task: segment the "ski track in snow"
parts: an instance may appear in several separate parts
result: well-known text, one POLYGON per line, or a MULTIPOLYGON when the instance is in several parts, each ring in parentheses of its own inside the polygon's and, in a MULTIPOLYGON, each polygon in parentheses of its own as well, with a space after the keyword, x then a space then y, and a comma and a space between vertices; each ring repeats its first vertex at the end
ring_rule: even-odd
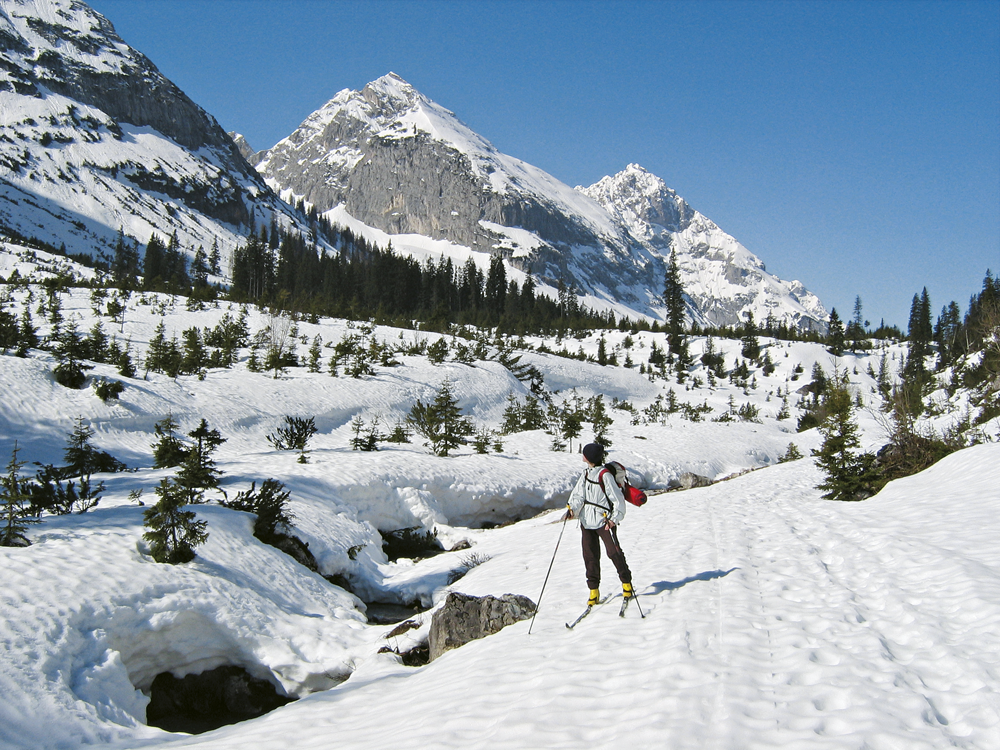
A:
MULTIPOLYGON (((254 722, 173 744, 177 747, 232 747, 250 742, 257 748, 299 747, 498 748, 666 747, 671 748, 994 748, 1000 746, 1000 558, 996 546, 999 471, 981 471, 1000 456, 996 445, 962 451, 920 479, 900 481, 866 504, 835 504, 817 499, 818 472, 806 461, 778 467, 703 489, 655 497, 642 509, 631 509, 620 533, 647 619, 632 608, 624 621, 615 616, 616 607, 602 606, 570 633, 564 626, 567 611, 576 614, 586 595, 575 525, 567 529, 532 635, 525 622, 446 654, 427 667, 412 670, 385 664, 365 665, 343 686, 308 698, 254 722), (975 482, 958 490, 953 477, 972 474, 975 482)), ((498 532, 482 545, 495 559, 466 576, 459 587, 471 593, 536 592, 558 533, 558 515, 550 515, 498 532)), ((606 559, 604 591, 618 586, 608 579, 606 559)))

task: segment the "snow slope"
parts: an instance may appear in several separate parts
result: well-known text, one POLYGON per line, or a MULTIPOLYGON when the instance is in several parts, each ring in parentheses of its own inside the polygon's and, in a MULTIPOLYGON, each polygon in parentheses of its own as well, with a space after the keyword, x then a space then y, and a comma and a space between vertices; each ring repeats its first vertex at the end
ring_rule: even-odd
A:
MULTIPOLYGON (((123 379, 103 364, 91 371, 127 384, 119 403, 103 404, 90 390, 70 391, 52 382, 50 355, 0 356, 0 450, 6 460, 16 439, 24 460, 57 463, 77 416, 95 429, 93 444, 127 462, 134 472, 100 476, 107 486, 99 507, 85 514, 50 518, 29 530, 32 547, 0 550, 0 747, 229 747, 568 748, 633 746, 683 748, 996 748, 1000 742, 1000 450, 996 442, 962 451, 860 504, 834 504, 819 498, 819 473, 809 459, 774 465, 791 441, 805 454, 819 444, 815 431, 795 434, 792 420, 773 418, 797 365, 834 364, 820 346, 764 341, 778 369, 745 392, 726 383, 689 389, 629 370, 524 350, 559 400, 600 394, 644 409, 672 389, 683 402, 709 405, 717 417, 732 401, 761 409, 761 423, 690 422, 675 415, 647 423, 613 407, 612 452, 651 489, 662 489, 687 470, 718 479, 749 469, 758 470, 703 489, 659 495, 629 513, 620 531, 646 619, 634 609, 621 621, 614 599, 570 633, 563 625, 582 611, 586 591, 575 523, 561 524, 558 511, 581 467, 578 454, 552 451, 543 431, 506 435, 502 452, 482 456, 464 447, 448 458, 435 458, 417 440, 370 453, 350 451, 351 419, 380 414, 388 426, 449 378, 464 410, 479 424, 498 426, 509 393, 524 398, 525 387, 497 363, 432 365, 419 356, 360 380, 293 368, 277 379, 246 371, 246 350, 236 368, 194 376, 123 379), (196 508, 210 535, 190 565, 154 564, 142 539, 142 511, 128 496, 139 488, 148 507, 166 470, 152 470, 153 424, 169 411, 187 433, 203 417, 227 439, 216 455, 228 495, 273 476, 290 490, 295 533, 310 544, 324 574, 346 577, 355 594, 333 585, 252 537, 252 517, 210 503, 196 508), (419 615, 420 628, 387 640, 389 626, 366 625, 364 600, 438 606, 449 591, 537 597, 558 540, 559 551, 530 637, 525 622, 446 654, 425 667, 405 668, 383 645, 405 650, 427 635, 431 611, 419 615), (194 737, 170 734, 143 724, 148 686, 157 673, 192 674, 222 664, 237 664, 301 699, 257 720, 194 737), (416 562, 386 560, 378 532, 407 526, 435 529, 446 548, 467 540, 473 547, 416 562), (265 440, 286 415, 315 415, 318 428, 305 466, 265 440), (471 553, 490 558, 453 584, 447 583, 471 553), (516 518, 528 519, 492 530, 472 527, 516 518)), ((137 361, 161 319, 170 333, 217 323, 227 307, 188 312, 180 299, 134 295, 121 332, 104 319, 106 331, 130 340, 137 361)), ((378 328, 369 333, 343 321, 300 322, 300 335, 332 343, 349 333, 398 342, 439 334, 378 328)), ((88 290, 65 294, 62 314, 86 332, 95 323, 88 290)), ((605 333, 609 350, 643 363, 659 334, 636 334, 628 351, 618 331, 605 333)), ((867 402, 873 385, 864 370, 880 353, 837 360, 867 402)), ((6 245, 0 273, 48 274, 6 245)), ((595 353, 598 336, 545 344, 595 353)), ((862 412, 867 444, 880 445, 878 421, 862 412)), ((740 342, 715 341, 732 365, 740 342)), ((8 309, 23 309, 27 291, 18 288, 8 309)), ((268 322, 254 310, 251 332, 268 322)))
MULTIPOLYGON (((993 444, 963 451, 920 476, 897 483, 862 505, 834 504, 816 498, 817 472, 808 461, 772 468, 715 487, 658 497, 626 518, 620 535, 635 575, 645 620, 633 610, 623 622, 610 602, 570 633, 562 623, 582 609, 585 592, 574 527, 569 529, 531 636, 526 622, 452 652, 416 672, 381 659, 368 662, 340 688, 308 698, 249 725, 227 728, 174 747, 231 747, 251 740, 258 748, 326 747, 333 737, 343 747, 552 748, 618 747, 721 748, 991 748, 1000 745, 1000 554, 996 546, 1000 500, 999 448, 993 444)), ((495 557, 462 580, 457 588, 475 594, 536 591, 559 531, 558 515, 552 514, 495 534, 478 546, 495 557)))

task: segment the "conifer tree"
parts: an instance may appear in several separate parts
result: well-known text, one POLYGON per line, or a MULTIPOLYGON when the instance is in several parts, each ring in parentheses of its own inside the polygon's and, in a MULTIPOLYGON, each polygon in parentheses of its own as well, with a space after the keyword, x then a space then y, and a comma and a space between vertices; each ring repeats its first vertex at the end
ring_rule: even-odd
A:
POLYGON ((307 370, 311 373, 319 373, 321 369, 322 339, 321 335, 317 334, 314 338, 308 354, 308 361, 307 370))
POLYGON ((472 426, 462 414, 456 398, 453 394, 450 381, 445 380, 433 401, 425 405, 419 399, 408 414, 407 421, 419 435, 425 438, 426 444, 438 456, 447 457, 450 451, 462 444, 462 439, 472 433, 472 426))
POLYGON ((196 513, 185 509, 186 499, 189 495, 188 490, 173 480, 165 477, 155 491, 159 499, 156 504, 144 512, 144 520, 147 530, 142 536, 150 545, 150 553, 154 560, 159 563, 178 564, 189 562, 195 558, 194 548, 208 540, 207 521, 196 521, 196 513))
POLYGON ((165 247, 159 237, 154 233, 150 237, 145 250, 143 264, 143 286, 147 289, 153 289, 164 281, 165 266, 164 259, 165 247))
POLYGON ((507 405, 503 413, 501 427, 502 434, 509 435, 521 431, 522 420, 521 419, 521 406, 513 392, 508 393, 507 405))
POLYGON ((572 453, 572 441, 580 436, 582 429, 582 417, 574 411, 566 409, 562 411, 559 435, 568 442, 568 451, 572 453))
POLYGON ((859 429, 853 417, 853 399, 850 391, 847 373, 841 375, 835 373, 828 385, 824 402, 826 417, 818 429, 823 436, 821 447, 813 452, 818 466, 826 475, 826 479, 816 487, 825 491, 822 497, 835 500, 861 500, 869 497, 878 478, 874 455, 860 451, 859 429))
POLYGON ((594 434, 594 441, 601 444, 606 448, 610 447, 611 443, 606 430, 612 425, 613 421, 607 413, 604 403, 602 394, 598 394, 592 401, 589 411, 589 416, 593 426, 594 434))
POLYGON ((180 465, 184 462, 189 450, 177 435, 178 424, 169 412, 166 416, 154 425, 154 431, 158 438, 152 447, 154 459, 153 468, 166 468, 180 465))
POLYGON ((86 381, 86 371, 93 367, 83 363, 87 353, 86 343, 80 335, 75 322, 71 322, 67 328, 61 334, 56 343, 54 354, 58 362, 53 371, 56 381, 65 387, 73 389, 81 389, 86 381))
POLYGON ((757 334, 757 329, 752 312, 745 312, 745 321, 741 338, 743 343, 741 351, 742 356, 749 360, 755 361, 759 358, 761 350, 757 334))
POLYGON ((96 451, 90 443, 90 438, 94 435, 94 431, 90 426, 85 424, 82 416, 77 418, 73 431, 69 435, 64 455, 64 459, 67 465, 67 476, 80 476, 84 474, 89 474, 97 470, 95 456, 96 451))
POLYGON ((30 349, 37 348, 39 344, 39 340, 36 329, 32 322, 30 311, 26 305, 22 312, 18 336, 16 354, 22 358, 26 358, 30 349))
POLYGON ((208 357, 202 341, 200 329, 194 326, 183 331, 182 334, 184 345, 180 369, 183 373, 200 374, 207 362, 208 357))
POLYGON ((5 295, 0 300, 0 353, 5 353, 9 350, 17 346, 19 332, 17 319, 15 315, 6 309, 9 300, 5 295))
POLYGON ((93 361, 103 363, 109 361, 108 356, 108 339, 100 320, 97 320, 91 329, 85 343, 87 358, 93 361))
POLYGON ((214 238, 212 247, 208 257, 209 267, 211 273, 217 276, 221 275, 221 257, 217 238, 214 238))
POLYGON ((29 508, 30 496, 24 482, 19 475, 21 469, 27 462, 18 460, 19 448, 15 439, 11 458, 6 468, 7 473, 0 478, 0 530, 0 546, 11 547, 22 547, 29 546, 30 542, 25 533, 29 524, 38 523, 38 518, 31 518, 29 508))
POLYGON ((831 308, 827 339, 828 351, 835 356, 839 356, 842 354, 846 344, 845 332, 843 324, 835 308, 831 308))
POLYGON ((666 308, 666 328, 669 351, 678 363, 678 372, 684 370, 690 362, 687 339, 685 333, 685 309, 684 292, 675 250, 671 250, 665 274, 664 301, 666 308))
POLYGON ((218 487, 221 471, 217 468, 212 455, 217 448, 226 441, 217 430, 209 428, 206 420, 202 418, 197 428, 186 434, 195 440, 195 444, 188 449, 175 480, 176 484, 185 492, 185 503, 193 504, 201 501, 204 490, 218 487))

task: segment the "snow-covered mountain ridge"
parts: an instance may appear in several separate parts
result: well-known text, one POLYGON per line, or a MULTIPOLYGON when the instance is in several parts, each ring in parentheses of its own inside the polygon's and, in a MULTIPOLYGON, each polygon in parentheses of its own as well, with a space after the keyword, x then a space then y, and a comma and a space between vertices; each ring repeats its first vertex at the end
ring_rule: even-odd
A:
MULTIPOLYGON (((785 282, 767 273, 759 259, 680 198, 659 179, 634 164, 588 188, 573 189, 538 168, 503 153, 444 108, 430 100, 392 72, 356 91, 344 90, 307 118, 294 133, 271 148, 250 157, 272 187, 342 218, 340 211, 389 235, 416 235, 448 240, 478 253, 501 253, 511 266, 530 273, 554 289, 561 280, 596 300, 615 301, 643 315, 662 316, 663 268, 672 248, 677 250, 692 319, 702 324, 735 325, 750 311, 758 321, 771 316, 792 326, 823 328, 827 314, 821 303, 798 282, 785 282)), ((406 237, 392 241, 395 249, 407 251, 406 237)))
POLYGON ((269 223, 273 217, 281 225, 292 227, 298 219, 252 169, 217 122, 160 73, 149 59, 122 42, 109 21, 81 2, 66 0, 1 0, 0 17, 0 225, 24 237, 33 237, 56 247, 65 244, 69 252, 95 254, 111 252, 119 230, 145 244, 154 231, 164 238, 176 232, 181 246, 192 252, 198 244, 208 250, 216 240, 225 257, 243 239, 252 223, 269 223))

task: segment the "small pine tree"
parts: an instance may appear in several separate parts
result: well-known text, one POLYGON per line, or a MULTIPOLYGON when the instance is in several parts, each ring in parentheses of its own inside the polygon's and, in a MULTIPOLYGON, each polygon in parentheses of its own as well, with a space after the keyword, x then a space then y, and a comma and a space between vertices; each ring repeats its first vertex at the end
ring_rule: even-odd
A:
POLYGON ((58 363, 53 371, 56 381, 65 387, 73 389, 81 389, 86 381, 86 371, 93 367, 82 363, 87 354, 87 346, 85 341, 80 335, 76 325, 73 321, 58 337, 54 351, 58 363))
POLYGON ((594 434, 594 441, 601 444, 606 448, 611 447, 611 442, 607 435, 608 428, 613 424, 613 420, 608 414, 604 405, 603 399, 603 395, 599 394, 593 399, 591 407, 589 411, 589 416, 593 426, 594 434))
POLYGON ((798 447, 793 443, 789 443, 785 453, 778 457, 778 463, 783 463, 798 460, 804 457, 798 447))
POLYGON ((193 374, 201 374, 208 360, 208 356, 203 343, 200 329, 195 326, 183 331, 182 336, 184 344, 180 368, 181 372, 193 374))
POLYGON ((317 431, 314 417, 304 418, 289 416, 285 416, 285 426, 277 428, 275 434, 269 434, 266 439, 276 450, 296 450, 305 453, 308 441, 317 431))
POLYGON ((407 417, 407 422, 426 440, 426 444, 436 455, 444 457, 461 444, 464 437, 472 433, 472 428, 468 420, 463 416, 457 402, 457 398, 452 393, 450 381, 445 380, 433 402, 426 405, 418 400, 407 417))
POLYGON ((150 545, 150 554, 157 563, 177 564, 189 562, 195 558, 194 548, 208 540, 207 521, 197 521, 195 512, 184 509, 188 491, 171 479, 163 479, 155 491, 159 499, 156 504, 144 512, 144 522, 147 530, 142 536, 150 545))
POLYGON ((397 421, 396 425, 386 438, 386 441, 392 443, 401 444, 410 442, 410 433, 403 422, 397 421))
POLYGON ((195 444, 189 449, 176 478, 176 483, 187 492, 185 502, 191 504, 201 501, 204 490, 218 487, 221 473, 211 455, 225 440, 217 430, 209 428, 206 420, 202 418, 197 428, 187 434, 195 440, 195 444))
POLYGON ((153 445, 154 468, 168 468, 182 464, 187 456, 189 450, 184 443, 176 434, 179 425, 168 411, 167 416, 154 425, 154 431, 158 438, 157 442, 153 445))
POLYGON ((522 423, 521 416, 521 406, 513 392, 510 392, 508 396, 508 402, 503 413, 501 428, 502 434, 509 435, 520 431, 522 423))
POLYGON ((828 351, 835 356, 840 356, 843 352, 846 346, 846 336, 844 326, 835 308, 832 308, 830 316, 827 339, 828 351))
POLYGON ((225 500, 220 503, 224 506, 236 510, 252 513, 257 516, 254 528, 254 536, 266 543, 272 543, 283 531, 282 527, 286 528, 290 526, 294 516, 288 511, 286 506, 291 493, 286 490, 283 484, 277 480, 270 478, 263 481, 259 492, 254 481, 248 491, 238 493, 232 501, 225 500))
POLYGON ((17 347, 15 352, 18 357, 26 358, 30 350, 39 346, 39 338, 36 330, 32 322, 30 311, 25 305, 21 318, 18 334, 17 347))
POLYGON ((308 353, 308 361, 307 370, 311 373, 319 373, 321 369, 322 338, 318 333, 314 338, 308 353))
POLYGON ((17 460, 19 449, 15 440, 11 458, 6 468, 7 474, 0 478, 0 524, 0 546, 9 547, 24 547, 30 545, 30 541, 25 534, 28 525, 39 522, 37 518, 30 518, 29 503, 30 497, 24 482, 19 476, 19 472, 26 462, 17 460))
POLYGON ((580 414, 570 410, 565 410, 561 416, 559 436, 568 442, 568 450, 572 453, 572 441, 581 434, 583 420, 580 414))
POLYGON ((817 464, 826 475, 826 479, 816 487, 825 491, 823 498, 837 500, 861 500, 869 497, 878 478, 878 472, 873 454, 860 452, 859 428, 853 418, 853 401, 849 387, 846 372, 842 377, 835 374, 827 387, 825 402, 826 418, 819 428, 823 441, 819 450, 813 451, 817 464))
POLYGON ((432 364, 440 364, 444 362, 448 355, 449 351, 449 347, 447 342, 443 336, 427 347, 427 357, 432 364))
POLYGON ((352 450, 364 450, 364 438, 362 435, 362 431, 364 430, 365 424, 359 413, 352 420, 350 424, 353 434, 351 441, 352 450))

